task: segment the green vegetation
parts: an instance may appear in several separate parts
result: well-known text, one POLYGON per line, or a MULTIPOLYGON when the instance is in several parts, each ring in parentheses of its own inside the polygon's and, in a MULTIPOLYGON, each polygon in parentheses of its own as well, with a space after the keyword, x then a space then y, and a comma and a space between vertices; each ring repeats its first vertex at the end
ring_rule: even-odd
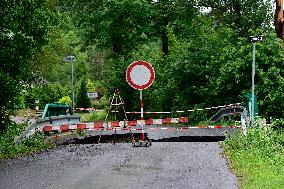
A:
POLYGON ((79 92, 77 96, 77 97, 76 103, 77 107, 83 108, 87 108, 90 107, 90 99, 88 99, 87 92, 87 84, 85 80, 83 79, 81 82, 79 92))
POLYGON ((248 189, 265 188, 278 189, 282 189, 284 185, 284 166, 283 168, 284 160, 284 132, 283 121, 277 121, 270 126, 264 126, 260 128, 249 129, 246 137, 239 133, 227 138, 223 144, 225 151, 225 155, 229 158, 229 162, 230 166, 236 174, 239 180, 241 188, 248 189))
POLYGON ((33 136, 19 144, 15 144, 14 141, 15 136, 18 136, 24 129, 27 125, 25 124, 13 124, 12 122, 12 124, 8 126, 4 133, 0 133, 0 160, 17 157, 22 155, 29 154, 51 147, 51 146, 44 142, 44 138, 43 133, 39 133, 33 136))
MULTIPOLYGON (((71 90, 70 63, 63 62, 63 57, 68 54, 76 55, 76 61, 74 65, 75 95, 76 107, 90 107, 107 110, 108 100, 116 88, 120 89, 127 111, 136 111, 139 106, 139 92, 131 88, 125 80, 125 71, 131 62, 140 59, 150 62, 155 69, 156 77, 152 86, 143 92, 143 98, 145 111, 172 111, 193 109, 242 102, 245 94, 251 90, 251 77, 252 45, 246 41, 249 35, 266 35, 266 41, 256 44, 256 60, 255 93, 258 97, 259 115, 268 119, 283 119, 284 111, 284 50, 283 35, 278 39, 273 26, 273 0, 234 0, 230 1, 220 0, 104 0, 31 0, 27 1, 5 0, 1 5, 0 22, 0 57, 0 157, 4 158, 45 148, 41 135, 36 136, 17 146, 13 142, 14 135, 19 133, 23 127, 11 123, 9 118, 19 109, 35 109, 35 100, 39 100, 39 107, 43 110, 45 103, 62 102, 70 105, 71 90), (90 102, 86 98, 86 92, 97 92, 99 98, 90 102), (200 10, 206 8, 207 12, 200 10)), ((270 183, 283 184, 283 167, 283 133, 279 122, 270 128, 250 129, 246 138, 239 134, 225 141, 226 154, 231 158, 232 166, 242 178, 242 186, 252 189, 254 184, 260 188, 273 188, 270 183)), ((206 122, 215 112, 203 111, 187 115, 194 124, 211 124, 206 122)), ((106 111, 82 114, 82 121, 97 121, 105 118, 106 111)), ((281 25, 278 30, 283 34, 281 25)))
POLYGON ((84 122, 100 121, 104 121, 106 117, 107 113, 104 109, 103 111, 96 111, 89 113, 78 113, 81 117, 81 121, 84 122))

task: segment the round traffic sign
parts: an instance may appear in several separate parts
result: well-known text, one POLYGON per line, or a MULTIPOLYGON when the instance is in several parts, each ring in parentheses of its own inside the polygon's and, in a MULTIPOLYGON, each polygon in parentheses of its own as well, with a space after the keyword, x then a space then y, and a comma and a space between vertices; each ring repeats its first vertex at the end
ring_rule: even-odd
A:
POLYGON ((136 61, 130 64, 126 72, 126 79, 130 86, 134 88, 134 89, 141 90, 148 89, 146 88, 150 87, 154 80, 155 76, 154 68, 153 68, 149 62, 138 60, 140 61, 136 61))

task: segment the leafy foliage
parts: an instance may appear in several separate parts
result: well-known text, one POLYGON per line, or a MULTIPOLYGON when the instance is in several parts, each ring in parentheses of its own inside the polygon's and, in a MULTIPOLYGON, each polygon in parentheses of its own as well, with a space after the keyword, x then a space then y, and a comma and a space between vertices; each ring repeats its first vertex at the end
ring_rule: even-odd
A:
POLYGON ((50 20, 49 13, 47 9, 47 1, 36 0, 28 1, 5 0, 1 3, 0 28, 0 41, 1 45, 0 54, 0 89, 1 87, 0 96, 0 131, 5 129, 9 115, 16 109, 19 102, 19 98, 20 94, 25 87, 27 83, 31 78, 31 65, 29 61, 35 53, 39 51, 46 42, 46 35, 50 20))
POLYGON ((230 166, 235 170, 237 175, 241 175, 241 188, 282 188, 283 184, 282 176, 284 172, 283 166, 284 160, 283 156, 284 152, 284 139, 283 132, 275 131, 270 127, 266 127, 261 129, 249 129, 246 138, 241 133, 234 135, 229 138, 225 140, 224 146, 226 155, 231 159, 230 166))
POLYGON ((223 0, 199 0, 198 2, 199 6, 203 6, 212 10, 207 14, 211 17, 212 16, 215 21, 217 25, 221 24, 231 28, 237 33, 239 37, 248 37, 250 29, 256 30, 257 29, 261 29, 266 31, 270 29, 271 23, 273 19, 273 15, 272 6, 274 1, 270 0, 266 1, 258 0, 233 0, 229 1, 223 0))
POLYGON ((60 98, 58 102, 64 104, 71 106, 72 102, 71 98, 68 96, 63 96, 61 99, 60 98))
MULTIPOLYGON (((64 63, 61 58, 70 53, 76 56, 75 71, 75 93, 78 99, 83 98, 81 94, 81 78, 88 80, 88 91, 98 91, 100 97, 108 98, 118 87, 121 91, 121 95, 125 101, 127 110, 137 110, 139 106, 138 92, 130 87, 125 80, 125 72, 129 64, 134 61, 140 59, 150 62, 154 67, 156 74, 155 82, 151 87, 143 92, 145 110, 154 111, 167 111, 228 104, 242 101, 245 93, 251 91, 251 73, 252 51, 251 45, 246 40, 246 36, 266 33, 268 39, 262 43, 257 43, 256 61, 257 65, 256 82, 256 94, 259 100, 260 115, 267 117, 281 118, 283 114, 283 43, 275 38, 270 23, 272 15, 270 1, 254 1, 246 0, 229 2, 220 0, 207 1, 163 0, 154 1, 148 0, 142 0, 128 1, 124 0, 92 1, 62 1, 52 1, 42 2, 37 5, 32 4, 34 12, 26 13, 31 15, 30 19, 47 12, 52 12, 57 19, 51 29, 45 21, 33 28, 30 22, 22 26, 5 23, 12 28, 28 27, 25 31, 33 33, 42 34, 31 40, 32 36, 22 35, 6 28, 1 34, 7 48, 3 53, 10 57, 13 64, 5 64, 5 71, 1 66, 0 75, 5 84, 1 85, 5 108, 1 109, 2 114, 9 115, 16 106, 23 106, 23 98, 17 98, 28 81, 32 84, 32 88, 24 93, 26 107, 34 107, 34 99, 40 99, 41 107, 48 102, 55 102, 65 96, 71 96, 70 64, 64 63), (21 47, 26 48, 18 52, 27 52, 22 55, 13 50, 21 47), (207 12, 199 11, 200 7, 212 8, 207 12), (18 74, 11 74, 18 70, 23 70, 18 74), (21 64, 15 64, 20 59, 21 64), (7 86, 13 86, 13 90, 7 86), (18 95, 8 95, 14 93, 18 95)), ((27 6, 23 3, 21 8, 13 6, 14 0, 9 2, 15 14, 9 12, 5 18, 9 19, 21 13, 27 6)), ((91 106, 104 107, 101 103, 94 102, 91 106)), ((204 118, 210 115, 199 115, 204 118)), ((9 7, 2 6, 8 11, 9 7)))
POLYGON ((90 100, 88 99, 87 92, 87 84, 85 80, 83 79, 81 82, 81 83, 78 95, 77 96, 76 103, 76 107, 83 108, 89 108, 90 106, 90 100))
MULTIPOLYGON (((53 84, 38 85, 40 86, 33 87, 28 90, 26 95, 25 96, 26 106, 29 107, 34 108, 36 99, 39 99, 39 105, 40 109, 43 109, 45 106, 45 104, 50 103, 56 102, 64 96, 68 95, 69 93, 69 89, 57 83, 51 83, 53 84)), ((70 95, 71 93, 71 88, 70 90, 70 95)))
POLYGON ((0 134, 0 160, 16 157, 22 155, 31 153, 50 147, 49 145, 44 142, 44 138, 43 133, 39 133, 34 136, 31 137, 18 145, 14 143, 14 137, 19 135, 27 125, 25 124, 16 124, 14 123, 9 125, 5 132, 1 133, 0 134))

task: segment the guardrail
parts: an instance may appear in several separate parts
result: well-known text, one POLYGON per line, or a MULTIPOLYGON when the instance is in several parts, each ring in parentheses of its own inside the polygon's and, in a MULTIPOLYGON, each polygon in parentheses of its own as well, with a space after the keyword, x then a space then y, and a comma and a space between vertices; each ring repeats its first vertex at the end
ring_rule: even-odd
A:
POLYGON ((69 116, 63 115, 65 116, 55 116, 49 117, 42 119, 37 120, 37 122, 36 123, 29 126, 28 126, 22 134, 16 137, 15 136, 14 142, 17 144, 23 140, 27 138, 32 135, 38 131, 42 131, 45 126, 48 125, 58 126, 66 124, 71 124, 69 125, 80 123, 80 116, 74 115, 67 115, 69 116))

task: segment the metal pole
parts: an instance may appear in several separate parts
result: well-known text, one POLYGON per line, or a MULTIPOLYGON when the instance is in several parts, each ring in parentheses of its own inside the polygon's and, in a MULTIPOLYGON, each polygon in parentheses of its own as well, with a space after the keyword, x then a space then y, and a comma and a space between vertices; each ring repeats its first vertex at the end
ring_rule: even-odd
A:
POLYGON ((72 115, 74 115, 74 64, 73 66, 74 62, 75 61, 71 60, 71 73, 72 87, 72 115))
POLYGON ((143 120, 144 119, 143 114, 143 103, 142 94, 142 90, 140 90, 140 101, 141 115, 141 120, 143 120))
MULTIPOLYGON (((143 98, 142 94, 142 90, 140 90, 140 104, 141 112, 141 116, 140 120, 143 120, 144 119, 143 114, 143 100, 142 96, 143 98)), ((143 123, 141 123, 142 132, 141 136, 141 140, 144 141, 145 139, 144 132, 143 123)))
POLYGON ((255 97, 254 93, 255 87, 254 83, 255 69, 255 52, 256 42, 254 42, 253 45, 253 55, 252 70, 252 103, 251 107, 252 105, 251 112, 251 126, 253 129, 254 125, 254 95, 255 97))

